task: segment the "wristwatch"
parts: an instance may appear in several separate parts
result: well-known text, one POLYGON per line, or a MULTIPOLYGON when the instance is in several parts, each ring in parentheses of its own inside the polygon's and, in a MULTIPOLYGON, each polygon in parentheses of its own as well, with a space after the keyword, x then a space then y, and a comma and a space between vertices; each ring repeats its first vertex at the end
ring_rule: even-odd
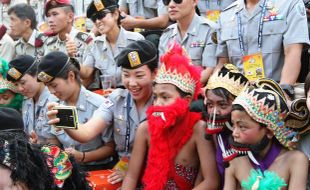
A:
POLYGON ((288 95, 291 100, 293 100, 295 95, 294 89, 293 85, 287 84, 280 84, 280 85, 284 92, 288 95))

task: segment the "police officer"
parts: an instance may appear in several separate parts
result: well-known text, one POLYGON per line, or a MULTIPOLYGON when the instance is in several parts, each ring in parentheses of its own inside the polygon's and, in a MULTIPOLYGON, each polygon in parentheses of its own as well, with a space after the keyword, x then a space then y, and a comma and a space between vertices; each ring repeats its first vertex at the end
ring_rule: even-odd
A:
MULTIPOLYGON (((87 123, 79 125, 78 130, 72 130, 66 129, 66 132, 73 138, 81 142, 88 142, 99 134, 104 130, 113 128, 114 132, 114 139, 116 146, 116 150, 120 158, 125 157, 129 157, 131 152, 136 129, 142 121, 146 120, 146 110, 152 103, 152 85, 158 63, 158 58, 156 48, 152 43, 146 40, 140 40, 131 43, 120 53, 117 62, 122 68, 122 74, 123 84, 127 89, 117 89, 112 92, 105 103, 101 105, 94 115, 87 123)), ((118 171, 110 175, 109 179, 111 183, 116 183, 121 181, 124 175, 125 174, 118 171)), ((51 109, 56 105, 52 104, 49 107, 48 116, 52 120, 48 121, 52 124, 59 122, 58 118, 55 119, 57 111, 51 109)))
POLYGON ((206 82, 213 70, 216 65, 216 58, 215 54, 216 50, 216 42, 212 38, 217 27, 216 23, 198 16, 195 12, 195 7, 197 4, 197 0, 193 1, 188 0, 184 0, 176 2, 172 0, 165 0, 164 3, 168 6, 169 12, 169 17, 173 20, 177 22, 169 26, 163 33, 160 39, 159 48, 159 55, 161 55, 167 51, 169 44, 175 41, 182 45, 187 51, 193 63, 197 65, 201 66, 205 68, 204 74, 201 79, 202 83, 206 82))
POLYGON ((47 21, 50 29, 55 36, 48 38, 45 44, 45 54, 46 54, 52 51, 59 51, 66 52, 66 42, 73 40, 77 47, 78 51, 73 55, 69 55, 69 56, 77 58, 79 62, 82 62, 90 47, 92 41, 92 37, 89 34, 79 31, 73 27, 74 15, 74 11, 73 7, 70 3, 70 0, 48 0, 45 5, 45 14, 47 17, 47 21))
MULTIPOLYGON (((80 67, 79 63, 62 52, 56 51, 50 53, 43 57, 38 67, 38 80, 45 83, 51 92, 60 99, 60 104, 74 106, 77 108, 78 121, 81 123, 86 123, 92 116, 94 111, 98 109, 100 105, 104 103, 105 99, 101 96, 85 89, 81 84, 79 71, 80 67)), ((67 151, 74 155, 74 156, 79 162, 83 163, 87 170, 102 169, 112 160, 111 156, 113 155, 114 147, 111 138, 112 132, 107 131, 106 133, 99 132, 91 142, 81 144, 71 138, 62 130, 58 131, 54 130, 54 133, 67 151)))
POLYGON ((100 70, 102 74, 109 74, 115 76, 116 82, 116 86, 122 86, 121 77, 121 68, 116 65, 115 59, 124 48, 129 44, 137 40, 141 40, 145 38, 141 34, 127 31, 120 26, 120 17, 117 5, 114 1, 110 0, 100 0, 101 5, 95 4, 93 0, 90 5, 87 9, 87 17, 91 19, 94 23, 98 29, 101 35, 95 38, 93 46, 89 52, 83 65, 85 75, 83 76, 87 79, 94 70, 95 67, 100 70), (112 24, 103 24, 108 22, 112 24))
POLYGON ((48 90, 43 83, 37 82, 36 76, 37 68, 37 63, 33 57, 29 55, 21 55, 9 62, 10 69, 7 75, 7 80, 13 82, 17 88, 18 92, 22 94, 25 98, 22 105, 22 114, 24 123, 25 131, 28 135, 32 137, 33 142, 41 143, 43 144, 48 143, 59 144, 55 136, 51 134, 47 122, 46 111, 47 111, 46 107, 48 102, 58 100, 50 94, 48 90))
POLYGON ((218 20, 220 12, 236 0, 198 0, 198 2, 197 6, 199 10, 201 16, 205 17, 211 20, 216 21, 218 20))
POLYGON ((296 82, 300 69, 300 57, 303 44, 308 44, 309 42, 306 13, 302 0, 289 0, 284 2, 280 0, 247 0, 243 1, 236 1, 225 9, 222 13, 219 20, 220 26, 220 31, 218 37, 219 42, 217 52, 220 65, 227 62, 232 63, 239 67, 250 80, 255 80, 262 77, 270 78, 280 82, 283 88, 287 92, 292 90, 292 85, 296 82))
POLYGON ((36 58, 40 58, 44 55, 44 51, 43 44, 47 38, 44 34, 39 32, 36 28, 37 24, 36 15, 33 8, 29 5, 22 3, 23 4, 18 4, 11 7, 8 11, 10 18, 10 22, 11 34, 20 38, 16 41, 15 50, 15 56, 22 55, 30 55, 36 58))

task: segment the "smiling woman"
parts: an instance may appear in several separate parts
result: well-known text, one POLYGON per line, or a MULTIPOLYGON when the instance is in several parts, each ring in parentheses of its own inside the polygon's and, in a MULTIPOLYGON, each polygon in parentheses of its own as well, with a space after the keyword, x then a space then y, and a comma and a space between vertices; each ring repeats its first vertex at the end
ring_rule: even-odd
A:
POLYGON ((115 1, 111 0, 99 0, 90 4, 87 9, 87 17, 93 21, 96 28, 101 35, 95 38, 94 44, 89 55, 87 56, 85 61, 81 70, 81 75, 83 78, 87 78, 91 77, 94 73, 95 68, 99 69, 102 75, 111 75, 115 76, 115 86, 117 87, 122 86, 121 75, 121 69, 116 63, 115 59, 124 48, 129 44, 137 40, 141 40, 145 38, 141 34, 127 31, 120 26, 120 13, 117 5, 115 1))

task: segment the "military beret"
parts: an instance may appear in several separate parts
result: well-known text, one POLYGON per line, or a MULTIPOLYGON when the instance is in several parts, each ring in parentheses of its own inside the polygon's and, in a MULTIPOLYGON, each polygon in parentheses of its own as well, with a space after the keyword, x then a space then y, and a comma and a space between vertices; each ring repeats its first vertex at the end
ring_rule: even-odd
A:
POLYGON ((4 130, 18 129, 22 130, 24 129, 24 125, 22 117, 20 113, 16 110, 12 108, 4 107, 0 107, 0 129, 1 131, 4 130))
POLYGON ((46 83, 50 82, 60 74, 64 71, 64 69, 68 67, 71 64, 75 65, 80 70, 80 66, 77 60, 73 58, 68 57, 65 53, 59 51, 55 51, 50 53, 49 53, 42 58, 38 66, 38 72, 37 77, 38 81, 46 83))
POLYGON ((105 9, 109 9, 117 7, 117 2, 116 4, 115 0, 94 0, 88 5, 87 10, 87 14, 86 12, 87 18, 91 18, 91 16, 92 16, 98 12, 99 12, 105 9))
POLYGON ((48 11, 53 8, 62 7, 71 6, 73 10, 73 7, 70 1, 71 0, 49 0, 45 3, 45 7, 44 12, 46 17, 48 12, 48 11))
POLYGON ((117 57, 116 59, 117 65, 127 69, 135 69, 140 67, 144 65, 154 64, 158 65, 158 56, 157 49, 153 43, 147 40, 139 40, 129 44, 126 48, 123 49, 117 57))
POLYGON ((35 58, 29 55, 22 55, 18 56, 9 62, 9 66, 10 68, 7 74, 7 80, 10 81, 15 82, 21 79, 29 70, 35 66, 37 66, 35 58))

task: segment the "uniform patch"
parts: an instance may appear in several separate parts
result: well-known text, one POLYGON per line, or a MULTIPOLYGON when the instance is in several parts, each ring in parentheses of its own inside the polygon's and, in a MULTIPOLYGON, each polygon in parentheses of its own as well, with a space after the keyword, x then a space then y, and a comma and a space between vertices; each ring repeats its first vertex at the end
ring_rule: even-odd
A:
POLYGON ((206 44, 202 41, 195 41, 197 42, 192 42, 190 45, 191 48, 200 47, 204 47, 205 45, 206 44))
POLYGON ((103 103, 104 104, 102 104, 104 108, 109 108, 114 105, 112 101, 106 98, 103 103))
POLYGON ((128 59, 132 68, 133 68, 141 64, 141 61, 139 55, 137 51, 133 51, 127 54, 128 58, 128 59))

